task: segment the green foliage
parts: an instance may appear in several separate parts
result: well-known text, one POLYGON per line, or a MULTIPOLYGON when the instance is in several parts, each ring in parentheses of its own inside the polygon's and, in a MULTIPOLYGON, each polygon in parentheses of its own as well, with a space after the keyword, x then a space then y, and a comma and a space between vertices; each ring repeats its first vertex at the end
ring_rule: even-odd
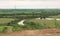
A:
POLYGON ((25 26, 16 24, 14 25, 12 31, 13 29, 13 32, 17 31, 21 31, 25 29, 23 27, 25 26))
POLYGON ((17 31, 28 30, 32 30, 41 29, 45 28, 45 26, 41 24, 34 22, 28 21, 23 22, 26 24, 24 25, 20 25, 16 24, 13 26, 13 30, 14 32, 17 31))
POLYGON ((5 28, 1 31, 4 33, 8 32, 8 31, 7 27, 3 27, 5 28))
POLYGON ((29 24, 32 28, 33 25, 36 25, 35 28, 41 28, 39 29, 48 28, 60 28, 60 21, 54 20, 40 20, 36 19, 38 20, 34 19, 29 19, 31 20, 27 20, 24 22, 29 28, 29 24))
POLYGON ((52 23, 51 25, 49 21, 47 21, 48 23, 45 23, 46 21, 45 21, 44 22, 42 21, 42 23, 40 23, 41 21, 36 21, 36 22, 34 22, 35 20, 34 21, 26 21, 24 22, 25 25, 23 27, 22 25, 18 25, 17 22, 19 22, 21 19, 25 19, 25 18, 37 18, 37 17, 45 18, 50 16, 59 15, 60 14, 60 10, 57 9, 0 9, 0 18, 4 17, 3 18, 8 18, 8 19, 6 19, 5 20, 3 19, 3 21, 2 20, 0 22, 3 22, 4 21, 5 23, 4 24, 0 24, 0 31, 2 31, 2 32, 7 32, 7 27, 3 27, 3 26, 13 26, 13 31, 19 31, 19 30, 35 30, 35 29, 43 29, 43 28, 60 28, 60 23, 58 24, 58 23, 54 22, 54 24, 52 23), (9 18, 14 18, 15 20, 12 19, 12 21, 11 20, 8 20, 9 18), (8 22, 8 24, 6 22, 8 22), (44 23, 42 24, 42 23, 44 23), (10 21, 11 21, 11 22, 10 21), (3 25, 3 26, 2 25, 3 25), (1 26, 2 26, 2 27, 1 26))
POLYGON ((30 17, 28 18, 32 17, 30 18, 35 17, 33 18, 37 17, 40 17, 45 18, 50 16, 59 15, 60 14, 60 10, 58 9, 0 9, 0 17, 7 18, 26 18, 30 17))
POLYGON ((13 18, 0 18, 0 24, 5 24, 14 20, 13 18))
POLYGON ((0 32, 4 33, 8 32, 8 30, 6 26, 0 26, 0 32))
POLYGON ((14 26, 22 19, 15 19, 15 20, 8 23, 7 26, 14 26))
POLYGON ((40 29, 45 28, 45 26, 36 22, 28 21, 23 22, 25 23, 25 27, 29 29, 34 29, 32 30, 36 29, 40 29))

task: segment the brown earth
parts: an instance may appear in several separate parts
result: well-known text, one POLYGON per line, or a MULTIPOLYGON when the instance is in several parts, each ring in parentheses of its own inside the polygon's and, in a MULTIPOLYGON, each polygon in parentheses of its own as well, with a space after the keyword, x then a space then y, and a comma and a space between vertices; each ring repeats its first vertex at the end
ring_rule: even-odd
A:
POLYGON ((27 30, 15 32, 7 33, 0 33, 0 36, 60 36, 60 29, 58 27, 57 29, 55 28, 53 29, 47 29, 35 30, 27 30))

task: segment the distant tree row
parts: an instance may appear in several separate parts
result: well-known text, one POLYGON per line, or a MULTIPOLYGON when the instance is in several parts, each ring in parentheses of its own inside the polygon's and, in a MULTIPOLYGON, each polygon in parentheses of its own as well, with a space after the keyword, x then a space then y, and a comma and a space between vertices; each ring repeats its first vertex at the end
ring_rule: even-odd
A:
POLYGON ((42 18, 46 19, 45 18, 50 16, 59 15, 60 13, 60 11, 55 11, 51 12, 45 11, 40 12, 42 11, 38 12, 23 12, 19 13, 7 14, 8 13, 4 14, 0 14, 0 17, 6 17, 10 18, 8 17, 17 18, 29 18, 27 17, 31 18, 29 17, 33 18, 37 17, 35 18, 40 17, 42 20, 42 18))

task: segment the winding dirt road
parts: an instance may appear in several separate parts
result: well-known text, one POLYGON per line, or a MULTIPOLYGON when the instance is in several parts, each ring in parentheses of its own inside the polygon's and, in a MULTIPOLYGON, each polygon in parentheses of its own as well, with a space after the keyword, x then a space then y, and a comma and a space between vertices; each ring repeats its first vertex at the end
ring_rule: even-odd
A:
MULTIPOLYGON (((54 20, 56 19, 54 18, 47 18, 44 20, 54 20)), ((60 20, 60 18, 58 18, 55 20, 60 20)), ((39 19, 41 18, 37 18, 35 19, 39 19)), ((43 20, 45 19, 41 19, 43 20)))
MULTIPOLYGON (((24 25, 24 23, 22 23, 26 20, 22 20, 17 23, 20 25, 24 25)), ((55 20, 54 18, 47 18, 44 20, 55 20)), ((55 19, 58 20, 60 20, 59 18, 55 19)), ((37 18, 35 19, 39 19, 41 18, 37 18)), ((45 19, 41 19, 43 20, 45 19)))
POLYGON ((17 23, 20 25, 24 25, 24 21, 26 20, 22 20, 17 23))

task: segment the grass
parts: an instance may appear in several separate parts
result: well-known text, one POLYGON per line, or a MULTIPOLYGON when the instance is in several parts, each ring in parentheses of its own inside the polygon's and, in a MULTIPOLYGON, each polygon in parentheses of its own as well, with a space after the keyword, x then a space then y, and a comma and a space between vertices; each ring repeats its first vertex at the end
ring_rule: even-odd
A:
POLYGON ((9 18, 0 18, 0 24, 4 24, 9 22, 15 19, 9 18))
MULTIPOLYGON (((10 23, 14 26, 13 27, 12 31, 16 31, 25 30, 34 30, 39 29, 52 28, 60 28, 60 21, 54 20, 44 20, 32 18, 33 19, 26 19, 26 21, 25 22, 27 21, 27 25, 26 23, 24 23, 26 25, 22 26, 15 23, 16 22, 18 21, 15 20, 14 22, 14 23, 10 23)), ((0 18, 0 21, 3 21, 1 22, 0 23, 2 24, 3 22, 6 23, 10 22, 11 21, 15 19, 10 18, 0 18)), ((3 32, 1 31, 6 32, 7 30, 5 28, 5 26, 0 26, 0 31, 3 32)))
POLYGON ((60 18, 60 15, 56 15, 54 16, 50 16, 48 17, 55 18, 60 18))
POLYGON ((7 32, 8 30, 7 31, 7 26, 0 26, 0 32, 7 32))
MULTIPOLYGON (((12 31, 16 31, 27 30, 34 30, 38 29, 39 31, 39 29, 52 28, 60 28, 60 21, 54 20, 44 20, 32 18, 33 19, 25 19, 27 20, 23 23, 26 25, 22 26, 15 23, 16 22, 18 21, 13 21, 15 22, 11 24, 14 26, 11 27, 13 27, 12 31), (26 21, 27 21, 27 22, 26 23, 26 21)), ((6 20, 4 22, 9 22, 7 21, 8 19, 10 23, 10 21, 14 19, 10 18, 0 18, 0 20, 4 20, 2 19, 6 20), (9 19, 10 19, 11 20, 9 20, 9 19)), ((0 32, 1 31, 5 32, 8 30, 4 29, 6 27, 4 26, 0 26, 0 30, 1 28, 0 32), (6 31, 5 31, 5 30, 6 30, 6 31)))
POLYGON ((35 19, 27 19, 26 21, 36 22, 36 23, 44 25, 44 27, 49 28, 60 28, 60 21, 54 20, 47 20, 35 19))

